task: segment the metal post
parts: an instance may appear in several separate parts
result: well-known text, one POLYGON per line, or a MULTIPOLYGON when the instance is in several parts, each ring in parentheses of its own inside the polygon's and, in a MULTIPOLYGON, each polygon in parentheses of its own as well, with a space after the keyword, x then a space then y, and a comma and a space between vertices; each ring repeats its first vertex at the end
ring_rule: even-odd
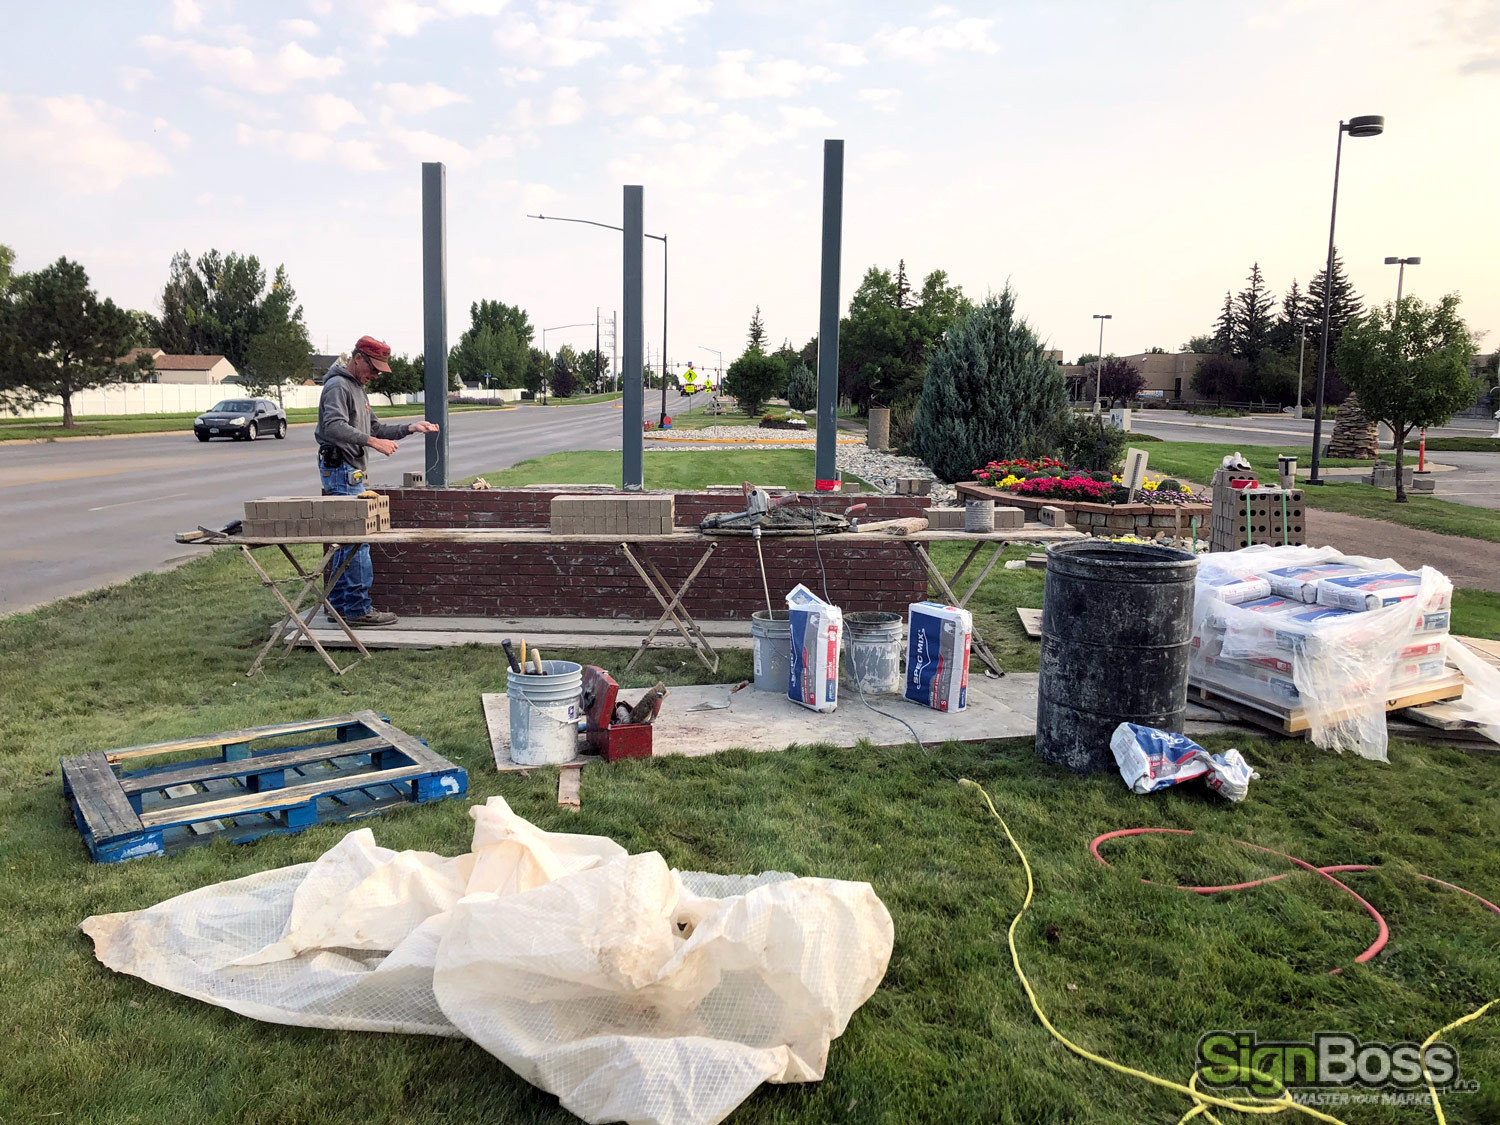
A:
POLYGON ((596 306, 596 346, 594 350, 595 366, 595 373, 594 390, 598 394, 603 388, 601 369, 601 353, 600 307, 596 306))
POLYGON ((1104 328, 1104 318, 1100 318, 1100 323, 1098 353, 1096 357, 1096 391, 1094 401, 1094 409, 1097 414, 1101 410, 1101 405, 1102 357, 1102 340, 1104 328))
POLYGON ((839 288, 841 252, 844 140, 826 139, 824 146, 824 159, 818 376, 817 431, 815 465, 815 488, 819 491, 836 491, 839 487, 836 452, 838 378, 839 288))
POLYGON ((623 232, 624 388, 622 435, 623 462, 622 489, 638 491, 643 488, 643 426, 644 390, 642 382, 643 346, 643 188, 639 185, 625 185, 623 196, 623 232))
POLYGON ((430 486, 445 487, 448 482, 449 419, 448 414, 448 355, 446 309, 446 168, 442 162, 423 162, 422 167, 423 300, 424 322, 424 418, 440 427, 437 432, 425 434, 425 478, 430 486))
POLYGON ((661 358, 661 414, 658 425, 664 427, 667 416, 667 383, 666 379, 668 279, 668 248, 667 235, 663 234, 662 238, 664 258, 663 263, 663 340, 661 358))
POLYGON ((618 349, 619 343, 618 334, 619 330, 618 319, 618 310, 612 312, 612 379, 613 385, 612 390, 619 392, 621 374, 619 366, 618 349))
POLYGON ((1307 483, 1321 486, 1324 482, 1319 475, 1323 410, 1330 325, 1332 277, 1337 200, 1342 140, 1346 124, 1341 120, 1338 127, 1328 250, 1326 263, 1323 300, 1324 306, 1318 373, 1316 382, 1314 427, 1311 471, 1307 483))
POLYGON ((1299 347, 1299 366, 1297 400, 1297 416, 1299 420, 1304 417, 1302 400, 1306 326, 1302 325, 1299 347))

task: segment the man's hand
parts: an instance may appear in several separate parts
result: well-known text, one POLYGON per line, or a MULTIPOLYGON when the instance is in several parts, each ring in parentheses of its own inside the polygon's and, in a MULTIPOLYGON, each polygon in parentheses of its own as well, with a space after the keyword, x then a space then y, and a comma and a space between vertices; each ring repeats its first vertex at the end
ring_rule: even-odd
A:
POLYGON ((366 443, 366 447, 384 455, 389 456, 395 453, 398 447, 397 441, 375 437, 370 437, 366 443))
POLYGON ((409 433, 434 433, 439 432, 440 428, 437 424, 424 420, 420 420, 410 424, 409 433))

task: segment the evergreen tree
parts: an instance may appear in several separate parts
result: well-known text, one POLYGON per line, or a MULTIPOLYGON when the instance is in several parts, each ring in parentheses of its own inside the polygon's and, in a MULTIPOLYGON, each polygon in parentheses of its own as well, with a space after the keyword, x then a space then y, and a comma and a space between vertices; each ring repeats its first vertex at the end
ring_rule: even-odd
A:
POLYGON ((817 385, 816 378, 807 364, 798 359, 789 369, 787 384, 787 397, 789 406, 795 410, 806 412, 815 410, 817 401, 817 385))
POLYGON ((312 375, 310 355, 312 348, 304 320, 303 307, 298 303, 284 266, 278 266, 271 288, 260 305, 258 332, 251 338, 246 355, 247 366, 242 371, 242 382, 251 394, 262 395, 274 389, 278 400, 282 399, 281 389, 284 384, 301 382, 312 375))
POLYGON ((1223 307, 1215 325, 1213 337, 1213 349, 1216 353, 1226 355, 1233 354, 1236 341, 1236 322, 1232 294, 1226 290, 1223 307))
POLYGON ((1326 270, 1319 270, 1310 282, 1305 303, 1311 332, 1314 324, 1320 332, 1324 313, 1325 287, 1329 294, 1330 354, 1332 359, 1336 344, 1347 324, 1363 313, 1363 302, 1348 279, 1341 259, 1335 250, 1333 258, 1333 278, 1331 286, 1325 286, 1326 270))
POLYGON ((1310 330, 1307 309, 1308 298, 1301 289, 1298 282, 1294 279, 1282 300, 1280 313, 1269 335, 1269 346, 1278 351, 1295 357, 1299 347, 1304 329, 1310 330))
POLYGON ((898 260, 898 270, 896 278, 896 308, 903 309, 908 308, 908 300, 910 293, 910 285, 904 268, 904 258, 898 260))
POLYGON ((1247 287, 1238 294, 1234 314, 1234 354, 1254 364, 1268 344, 1268 339, 1274 320, 1276 303, 1265 285, 1257 261, 1247 279, 1247 287))
POLYGON ((753 350, 764 351, 764 346, 767 336, 762 320, 759 306, 757 305, 749 326, 747 350, 753 350))
POLYGON ((1045 453, 1069 407, 1063 374, 1029 324, 1017 314, 1015 293, 1010 287, 962 313, 950 326, 930 356, 913 426, 912 449, 940 479, 951 482, 970 479, 971 472, 992 460, 1045 453))

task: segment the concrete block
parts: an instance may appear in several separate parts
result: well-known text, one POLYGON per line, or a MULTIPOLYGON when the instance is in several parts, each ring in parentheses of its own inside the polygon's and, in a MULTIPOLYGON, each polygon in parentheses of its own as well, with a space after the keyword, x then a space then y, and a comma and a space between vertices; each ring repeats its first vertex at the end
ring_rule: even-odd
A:
POLYGON ((1011 506, 1003 506, 997 504, 994 510, 994 526, 997 530, 1016 529, 1023 527, 1025 520, 1025 514, 1022 508, 1011 506))
POLYGON ((1066 512, 1061 508, 1050 505, 1045 505, 1039 509, 1038 516, 1041 523, 1045 526, 1056 528, 1064 527, 1067 523, 1066 512))
POLYGON ((929 528, 936 530, 963 530, 965 523, 965 508, 931 507, 925 513, 928 520, 929 528))
POLYGON ((403 487, 408 488, 421 488, 426 486, 425 472, 420 471, 416 472, 406 472, 403 476, 403 487))

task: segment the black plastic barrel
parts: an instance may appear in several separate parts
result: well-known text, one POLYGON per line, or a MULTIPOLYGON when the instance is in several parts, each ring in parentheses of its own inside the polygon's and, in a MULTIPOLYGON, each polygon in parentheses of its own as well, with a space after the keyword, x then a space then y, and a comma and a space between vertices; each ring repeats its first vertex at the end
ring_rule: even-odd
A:
POLYGON ((1117 724, 1128 721, 1180 733, 1184 719, 1197 558, 1185 551, 1155 545, 1086 541, 1055 545, 1047 553, 1040 659, 1036 748, 1042 759, 1078 772, 1116 768, 1109 742, 1117 724))

